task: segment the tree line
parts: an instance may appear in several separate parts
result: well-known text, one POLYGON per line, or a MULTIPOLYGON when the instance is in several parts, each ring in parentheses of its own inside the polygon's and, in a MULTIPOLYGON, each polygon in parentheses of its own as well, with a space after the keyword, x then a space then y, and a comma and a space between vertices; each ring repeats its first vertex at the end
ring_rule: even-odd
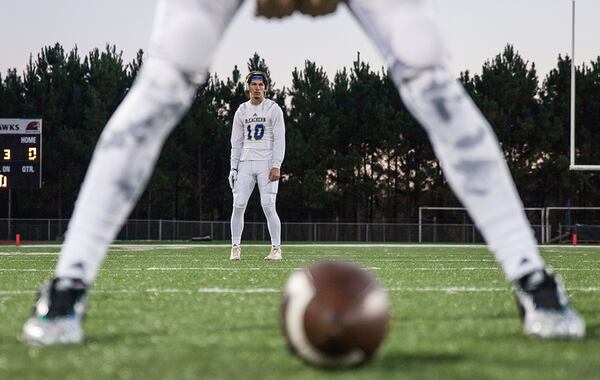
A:
MULTIPOLYGON (((382 68, 376 71, 358 57, 350 66, 342 68, 331 78, 316 62, 306 61, 303 67, 294 69, 289 89, 272 84, 268 94, 283 108, 286 117, 287 149, 277 206, 281 217, 287 221, 415 221, 419 206, 459 206, 458 202, 447 185, 425 133, 404 107, 388 73, 382 68)), ((141 50, 132 62, 125 63, 120 52, 113 46, 93 50, 83 57, 76 47, 69 52, 58 44, 42 48, 35 58, 31 57, 23 73, 12 68, 0 77, 0 118, 43 117, 43 189, 12 191, 12 216, 16 218, 66 218, 70 216, 82 180, 100 132, 131 86, 143 59, 141 50)), ((600 205, 600 181, 596 173, 569 171, 570 57, 559 56, 555 67, 540 81, 534 64, 524 59, 510 44, 503 51, 483 64, 481 74, 461 73, 459 79, 494 127, 525 205, 529 207, 600 205)), ((246 100, 243 81, 247 69, 262 69, 268 73, 268 64, 256 53, 242 70, 236 66, 225 80, 214 74, 198 91, 191 109, 167 141, 152 178, 130 218, 141 219, 228 220, 231 210, 231 193, 228 186, 231 123, 237 106, 246 100)), ((600 164, 600 58, 576 68, 577 100, 577 164, 600 164)), ((248 207, 247 219, 263 220, 258 195, 254 194, 248 207)), ((7 190, 0 191, 0 215, 7 216, 7 190)))

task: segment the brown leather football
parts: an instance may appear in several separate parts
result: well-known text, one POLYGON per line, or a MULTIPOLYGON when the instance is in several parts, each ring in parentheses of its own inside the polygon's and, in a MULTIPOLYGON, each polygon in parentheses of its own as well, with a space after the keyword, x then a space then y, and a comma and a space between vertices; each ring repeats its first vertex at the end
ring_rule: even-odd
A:
POLYGON ((388 294, 371 274, 352 263, 330 261, 317 263, 291 274, 285 286, 282 308, 282 318, 285 335, 292 352, 308 363, 319 366, 349 367, 362 364, 369 360, 377 350, 387 333, 390 317, 388 294))

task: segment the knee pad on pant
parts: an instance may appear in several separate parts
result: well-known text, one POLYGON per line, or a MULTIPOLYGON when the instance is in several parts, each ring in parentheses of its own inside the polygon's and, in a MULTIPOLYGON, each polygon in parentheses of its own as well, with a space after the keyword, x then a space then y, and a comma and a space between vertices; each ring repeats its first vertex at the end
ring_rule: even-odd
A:
POLYGON ((167 61, 189 76, 196 84, 202 84, 207 78, 208 66, 219 41, 240 3, 240 0, 161 0, 157 7, 148 53, 150 57, 157 57, 167 61))
POLYGON ((425 68, 438 66, 444 63, 447 59, 447 55, 441 34, 437 27, 437 24, 426 14, 419 14, 412 18, 408 17, 409 15, 404 16, 402 21, 397 21, 404 27, 394 29, 389 41, 392 57, 391 64, 392 74, 401 78, 405 78, 413 76, 415 71, 421 70, 425 68), (407 38, 407 36, 417 36, 414 38, 407 38))
POLYGON ((411 77, 414 72, 429 67, 437 66, 447 61, 449 55, 446 49, 442 32, 439 27, 435 15, 429 0, 385 0, 381 1, 361 0, 349 0, 350 8, 383 55, 397 84, 404 78, 411 77))
POLYGON ((235 205, 233 206, 232 215, 238 216, 239 215, 243 216, 245 212, 245 207, 239 207, 235 205))
POLYGON ((238 195, 239 194, 234 193, 233 198, 233 207, 236 209, 245 209, 247 205, 248 199, 242 199, 244 198, 238 195))
POLYGON ((260 196, 261 205, 263 209, 267 208, 275 210, 276 196, 276 194, 272 193, 269 194, 263 195, 260 196))

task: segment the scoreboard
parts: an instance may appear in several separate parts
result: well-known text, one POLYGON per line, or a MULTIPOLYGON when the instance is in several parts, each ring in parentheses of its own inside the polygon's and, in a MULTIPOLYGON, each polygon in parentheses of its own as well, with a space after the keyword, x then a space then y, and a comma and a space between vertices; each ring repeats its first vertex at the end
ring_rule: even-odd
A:
POLYGON ((22 188, 41 188, 42 154, 41 145, 42 135, 42 119, 0 119, 0 189, 22 188))

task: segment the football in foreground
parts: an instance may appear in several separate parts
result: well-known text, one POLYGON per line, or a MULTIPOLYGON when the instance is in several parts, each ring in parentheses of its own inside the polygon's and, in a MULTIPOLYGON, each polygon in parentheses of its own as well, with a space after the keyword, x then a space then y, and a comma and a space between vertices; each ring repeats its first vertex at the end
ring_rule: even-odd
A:
POLYGON ((313 264, 304 269, 292 273, 286 284, 283 297, 282 314, 284 333, 292 352, 309 364, 327 367, 350 367, 362 364, 369 360, 377 350, 386 335, 390 318, 389 299, 386 291, 368 271, 350 263, 330 261, 313 264))

